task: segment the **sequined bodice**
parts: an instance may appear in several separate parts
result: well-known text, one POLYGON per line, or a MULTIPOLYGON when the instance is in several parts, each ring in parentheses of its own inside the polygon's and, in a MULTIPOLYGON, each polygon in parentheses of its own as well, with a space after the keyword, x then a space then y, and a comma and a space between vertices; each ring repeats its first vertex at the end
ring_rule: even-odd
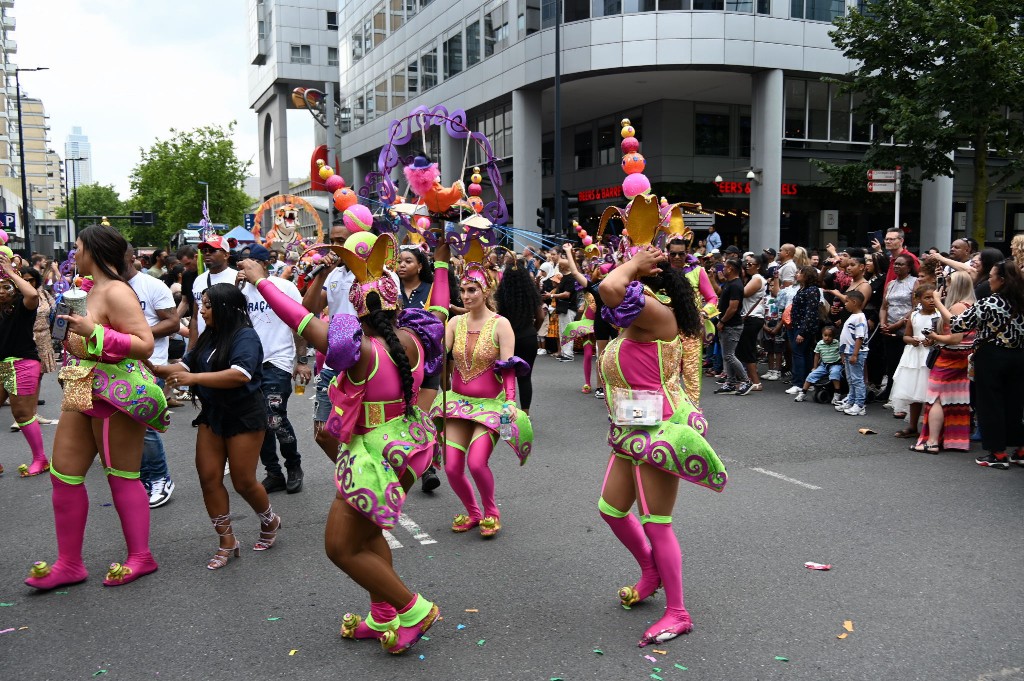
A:
POLYGON ((475 378, 490 370, 499 356, 499 349, 494 342, 494 331, 499 315, 494 315, 485 322, 480 331, 471 353, 467 352, 468 330, 468 315, 462 315, 457 319, 454 337, 453 352, 455 367, 459 373, 463 382, 469 383, 475 378))
POLYGON ((669 418, 685 397, 680 381, 679 369, 684 345, 678 336, 670 341, 640 342, 620 336, 609 343, 601 357, 601 372, 607 391, 617 388, 660 391, 665 399, 663 406, 663 418, 669 418))

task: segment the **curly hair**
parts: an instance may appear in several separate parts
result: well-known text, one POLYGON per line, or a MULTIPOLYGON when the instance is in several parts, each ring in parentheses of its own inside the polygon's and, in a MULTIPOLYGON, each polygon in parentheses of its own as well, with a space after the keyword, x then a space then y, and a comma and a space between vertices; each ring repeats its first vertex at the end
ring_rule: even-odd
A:
POLYGON ((380 298, 376 291, 371 291, 366 298, 366 305, 370 312, 362 320, 385 341, 391 358, 398 369, 401 379, 405 408, 404 412, 406 417, 414 417, 413 400, 414 380, 410 361, 403 344, 398 336, 395 324, 397 312, 393 310, 383 310, 380 298))
POLYGON ((1005 299, 1009 305, 1013 315, 1018 316, 1024 315, 1024 275, 1011 257, 993 265, 996 272, 1003 280, 1003 285, 998 292, 998 295, 1005 299))
POLYGON ((701 334, 703 330, 703 322, 697 307, 696 300, 693 289, 685 275, 681 270, 672 268, 667 260, 658 264, 662 272, 641 279, 642 283, 648 286, 654 291, 665 294, 671 298, 671 305, 680 334, 686 336, 695 336, 701 334))
POLYGON ((536 312, 541 303, 539 291, 523 260, 518 259, 515 267, 510 264, 506 266, 500 283, 494 295, 498 313, 507 318, 514 330, 533 328, 536 316, 536 312))
POLYGON ((434 279, 434 269, 433 265, 424 252, 418 247, 404 247, 400 250, 400 254, 410 253, 417 261, 421 268, 419 274, 419 278, 421 282, 429 283, 433 283, 434 279))

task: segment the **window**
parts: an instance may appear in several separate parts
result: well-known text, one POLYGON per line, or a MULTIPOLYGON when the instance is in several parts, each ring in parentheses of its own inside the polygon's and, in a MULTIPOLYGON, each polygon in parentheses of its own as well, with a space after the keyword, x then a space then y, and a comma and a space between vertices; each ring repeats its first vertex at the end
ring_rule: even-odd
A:
POLYGON ((373 40, 373 24, 370 16, 367 16, 363 22, 363 54, 365 55, 369 53, 374 45, 373 40))
POLYGON ((470 67, 480 62, 481 58, 480 43, 480 22, 478 18, 474 18, 474 20, 466 26, 466 68, 470 67))
POLYGON ((724 9, 724 0, 693 0, 692 7, 693 10, 711 10, 720 11, 724 9))
POLYGON ((803 18, 808 20, 829 22, 838 17, 845 15, 845 0, 791 0, 791 17, 796 18, 803 18))
POLYGON ((338 30, 338 13, 335 11, 326 11, 326 26, 327 30, 338 30))
POLYGON ((436 47, 432 47, 421 53, 420 59, 420 91, 423 92, 437 85, 437 51, 436 47))
POLYGON ((484 37, 484 58, 488 57, 502 50, 507 44, 509 36, 509 28, 507 12, 507 6, 500 2, 498 7, 490 12, 485 12, 483 33, 484 37))
POLYGON ((852 141, 859 142, 870 142, 872 138, 871 121, 866 118, 860 111, 863 98, 863 94, 854 94, 852 100, 852 108, 853 112, 852 119, 852 141))
POLYGON ((364 124, 365 120, 365 100, 361 94, 354 98, 353 114, 354 127, 358 127, 364 124))
POLYGON ((459 73, 463 70, 463 55, 462 51, 463 37, 460 29, 459 31, 449 37, 444 43, 443 48, 444 70, 444 78, 447 79, 459 73))
POLYGON ((388 99, 388 91, 387 87, 388 81, 387 77, 382 77, 376 81, 374 88, 374 110, 379 115, 389 110, 388 99))
POLYGON ((655 8, 656 3, 655 0, 625 0, 623 3, 623 9, 624 13, 631 13, 655 11, 656 7, 655 8))
POLYGON ((598 165, 611 165, 620 163, 622 155, 619 146, 621 125, 617 125, 614 121, 612 122, 604 123, 599 126, 597 135, 598 143, 598 165))
POLYGON ((831 85, 830 121, 829 140, 846 141, 850 140, 851 108, 851 103, 849 94, 840 94, 838 85, 831 85))
POLYGON ((726 0, 726 11, 747 12, 753 12, 753 0, 726 0))
POLYGON ((540 30, 541 24, 541 0, 517 0, 517 20, 518 36, 523 37, 535 33, 540 30))
POLYGON ((291 56, 291 63, 306 64, 311 64, 311 47, 308 45, 302 45, 290 44, 291 56))
POLYGON ((808 138, 815 140, 828 140, 828 84, 818 81, 809 81, 807 85, 808 99, 808 138))
POLYGON ((659 10, 680 10, 689 9, 688 0, 659 0, 659 10))
POLYGON ((739 157, 750 157, 751 153, 751 117, 749 113, 745 113, 740 115, 739 140, 740 144, 739 157))
POLYGON ((373 19, 373 47, 383 42, 387 34, 387 17, 384 4, 380 3, 374 10, 373 19))
MULTIPOLYGON (((405 18, 405 8, 406 0, 390 0, 391 12, 391 31, 394 32, 403 25, 405 18)), ((415 4, 415 0, 413 0, 413 4, 415 4)))
POLYGON ((593 135, 590 129, 583 132, 577 132, 574 136, 574 169, 577 170, 593 167, 593 135))
POLYGON ((622 10, 622 4, 621 0, 592 0, 592 17, 610 16, 621 14, 622 10))
POLYGON ((710 113, 697 113, 695 119, 695 155, 730 156, 730 118, 728 114, 710 113))
POLYGON ((354 63, 363 57, 363 44, 362 31, 360 26, 357 27, 351 37, 352 51, 352 62, 354 63))
POLYGON ((805 139, 807 130, 805 121, 806 109, 806 81, 795 79, 787 79, 785 86, 786 109, 784 127, 784 137, 788 139, 805 139))
MULTIPOLYGON (((563 22, 569 22, 590 19, 590 4, 589 0, 564 0, 563 7, 563 22)), ((552 23, 554 19, 552 14, 552 23)))
POLYGON ((374 106, 375 101, 374 90, 372 86, 365 91, 365 93, 366 121, 368 123, 374 119, 377 113, 374 106))
POLYGON ((258 37, 261 41, 266 38, 265 22, 262 20, 258 20, 258 37))
POLYGON ((391 78, 391 85, 392 107, 396 108, 405 104, 407 96, 406 93, 406 83, 405 66, 399 66, 392 71, 391 78))
POLYGON ((542 143, 542 176, 552 176, 554 173, 554 144, 553 140, 544 140, 542 143))
POLYGON ((339 66, 339 52, 338 48, 328 47, 327 50, 327 66, 339 66))
POLYGON ((407 65, 407 88, 408 98, 411 99, 415 98, 419 92, 418 87, 418 75, 419 71, 418 66, 418 61, 416 58, 412 58, 407 65))

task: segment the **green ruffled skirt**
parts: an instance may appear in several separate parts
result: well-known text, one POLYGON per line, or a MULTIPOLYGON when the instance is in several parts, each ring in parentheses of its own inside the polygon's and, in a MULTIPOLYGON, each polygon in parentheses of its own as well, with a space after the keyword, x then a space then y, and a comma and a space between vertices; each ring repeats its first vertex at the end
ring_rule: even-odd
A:
MULTIPOLYGON (((431 408, 431 415, 441 428, 443 419, 462 419, 481 424, 498 436, 499 432, 501 411, 505 402, 504 391, 494 398, 467 397, 449 389, 447 392, 439 392, 431 408), (448 399, 442 404, 442 396, 448 399)), ((523 410, 516 408, 516 420, 512 424, 512 438, 506 441, 516 454, 520 461, 520 465, 524 465, 532 450, 533 430, 529 417, 523 410)))

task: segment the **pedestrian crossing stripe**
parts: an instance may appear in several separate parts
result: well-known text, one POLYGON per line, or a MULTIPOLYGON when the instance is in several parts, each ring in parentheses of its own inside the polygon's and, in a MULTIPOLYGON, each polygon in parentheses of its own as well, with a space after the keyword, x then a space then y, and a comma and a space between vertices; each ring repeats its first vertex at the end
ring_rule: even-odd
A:
MULTIPOLYGON (((420 545, 428 545, 438 543, 430 535, 422 530, 410 517, 402 513, 399 517, 399 525, 411 535, 414 540, 418 541, 420 545)), ((388 530, 384 530, 383 534, 390 548, 395 549, 402 548, 403 544, 388 530)))

